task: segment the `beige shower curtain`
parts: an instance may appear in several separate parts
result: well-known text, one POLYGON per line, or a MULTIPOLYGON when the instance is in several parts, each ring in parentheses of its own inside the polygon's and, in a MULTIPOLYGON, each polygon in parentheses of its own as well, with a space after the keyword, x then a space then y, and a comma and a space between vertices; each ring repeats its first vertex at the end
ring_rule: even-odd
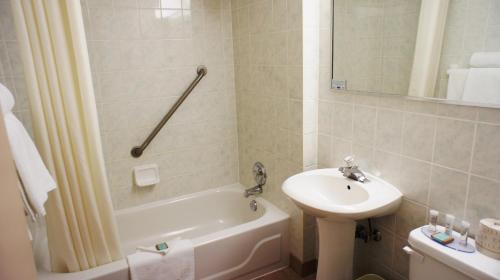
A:
POLYGON ((32 112, 35 141, 46 164, 57 181, 58 188, 50 193, 47 205, 47 230, 52 270, 58 272, 70 272, 83 270, 110 262, 122 258, 108 187, 99 132, 96 108, 80 4, 80 0, 11 0, 26 78, 32 112))
POLYGON ((441 52, 444 36, 449 0, 422 0, 421 4, 414 56, 409 88, 409 96, 422 97, 435 97, 434 94, 440 62, 441 52))

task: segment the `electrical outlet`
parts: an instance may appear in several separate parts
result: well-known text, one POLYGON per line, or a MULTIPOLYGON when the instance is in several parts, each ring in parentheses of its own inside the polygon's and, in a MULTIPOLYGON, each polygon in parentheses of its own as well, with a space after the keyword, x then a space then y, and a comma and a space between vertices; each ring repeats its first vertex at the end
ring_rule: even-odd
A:
POLYGON ((341 90, 346 90, 346 80, 337 80, 333 79, 331 85, 332 89, 341 90))

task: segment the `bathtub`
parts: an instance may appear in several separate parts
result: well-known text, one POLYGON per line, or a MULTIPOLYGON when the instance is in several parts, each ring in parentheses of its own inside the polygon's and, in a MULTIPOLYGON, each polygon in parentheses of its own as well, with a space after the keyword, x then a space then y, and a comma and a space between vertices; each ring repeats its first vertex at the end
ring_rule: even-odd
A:
MULTIPOLYGON (((133 253, 137 246, 148 246, 177 238, 191 239, 194 245, 196 279, 249 279, 287 266, 289 257, 288 248, 288 215, 263 198, 257 198, 258 207, 256 211, 251 210, 249 205, 250 199, 243 196, 243 187, 238 184, 228 186, 187 195, 171 199, 116 211, 116 217, 124 256, 133 253)), ((71 273, 52 273, 40 270, 38 279, 65 280, 87 279, 106 280, 129 280, 128 262, 124 259, 81 272, 71 273)))

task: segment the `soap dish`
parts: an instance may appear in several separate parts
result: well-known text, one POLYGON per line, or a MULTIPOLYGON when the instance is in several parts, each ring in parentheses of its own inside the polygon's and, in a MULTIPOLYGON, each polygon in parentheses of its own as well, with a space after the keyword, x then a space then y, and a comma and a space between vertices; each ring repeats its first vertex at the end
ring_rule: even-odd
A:
POLYGON ((473 253, 475 252, 475 248, 469 243, 465 245, 460 244, 459 240, 459 236, 454 236, 453 235, 454 239, 452 242, 445 244, 438 242, 432 238, 432 234, 437 233, 431 231, 426 227, 428 226, 422 226, 421 229, 422 233, 430 239, 439 244, 446 247, 459 251, 467 253, 473 253))
POLYGON ((135 185, 139 187, 145 187, 155 185, 159 183, 160 182, 159 169, 157 165, 155 164, 148 164, 150 165, 145 165, 137 166, 133 168, 134 180, 135 185))

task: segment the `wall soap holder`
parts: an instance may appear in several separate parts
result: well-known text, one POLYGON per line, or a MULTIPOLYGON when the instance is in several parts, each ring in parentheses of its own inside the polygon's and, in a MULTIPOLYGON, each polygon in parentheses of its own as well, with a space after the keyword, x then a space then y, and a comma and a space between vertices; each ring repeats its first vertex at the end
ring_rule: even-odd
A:
POLYGON ((143 187, 152 186, 157 184, 160 182, 159 169, 157 164, 149 164, 147 165, 143 165, 134 167, 133 170, 134 181, 135 185, 139 187, 143 187))

